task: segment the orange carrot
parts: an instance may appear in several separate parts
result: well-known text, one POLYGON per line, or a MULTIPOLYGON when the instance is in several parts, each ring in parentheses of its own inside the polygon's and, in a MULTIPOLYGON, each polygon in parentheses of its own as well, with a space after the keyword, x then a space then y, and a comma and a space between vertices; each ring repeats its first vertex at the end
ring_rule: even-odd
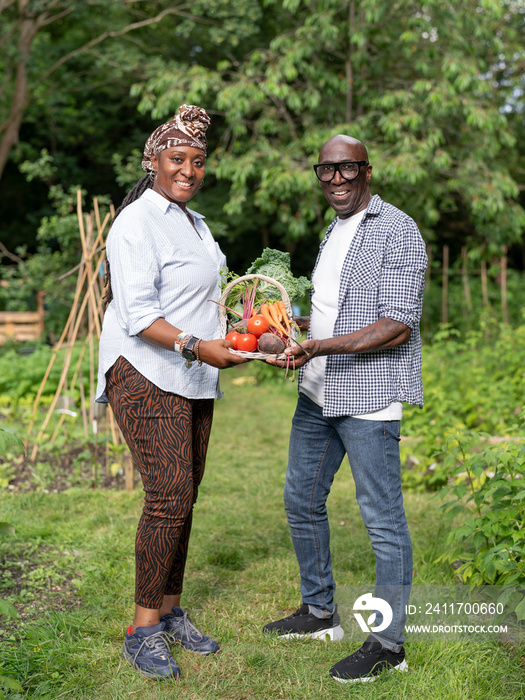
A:
POLYGON ((281 312, 281 319, 284 323, 288 332, 288 334, 291 334, 291 327, 287 312, 286 307, 283 301, 278 301, 280 302, 277 302, 279 308, 281 312))
POLYGON ((260 309, 260 314, 264 316, 268 322, 270 326, 274 327, 274 321, 271 315, 270 314, 269 306, 267 304, 263 304, 260 309))
MULTIPOLYGON (((274 328, 280 332, 302 348, 302 345, 294 337, 283 328, 279 321, 275 319, 274 315, 271 312, 273 307, 266 304, 263 304, 260 309, 260 313, 269 321, 270 326, 274 328)), ((306 355, 309 356, 309 353, 303 348, 306 355)))
MULTIPOLYGON (((284 302, 280 301, 281 302, 276 302, 273 306, 279 305, 283 322, 287 327, 286 331, 280 323, 280 329, 284 334, 288 338, 303 349, 307 356, 310 354, 303 348, 301 344, 292 333, 291 324, 290 320, 289 320, 284 302)), ((295 363, 294 366, 295 369, 295 363)))
POLYGON ((272 305, 268 307, 269 314, 273 321, 272 325, 281 333, 287 336, 287 332, 280 322, 279 317, 279 310, 276 306, 276 304, 272 304, 272 305))

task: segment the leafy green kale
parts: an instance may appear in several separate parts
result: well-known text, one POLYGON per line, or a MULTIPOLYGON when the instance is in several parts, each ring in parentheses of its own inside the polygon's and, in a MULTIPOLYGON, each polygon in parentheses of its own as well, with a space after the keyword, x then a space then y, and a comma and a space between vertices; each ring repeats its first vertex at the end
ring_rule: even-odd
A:
MULTIPOLYGON (((289 253, 273 249, 265 248, 261 256, 252 263, 245 274, 252 274, 263 275, 279 282, 285 289, 291 302, 305 295, 310 289, 312 285, 306 277, 295 278, 291 272, 290 257, 289 253)), ((228 294, 224 305, 227 310, 228 321, 232 324, 242 319, 247 319, 251 317, 253 308, 259 308, 264 303, 282 300, 280 291, 274 286, 260 279, 256 279, 242 282, 232 288, 228 294)), ((236 273, 229 272, 223 283, 223 288, 230 282, 238 278, 236 273)))
MULTIPOLYGON (((310 290, 312 285, 306 277, 302 276, 297 278, 293 276, 291 269, 290 257, 289 253, 269 248, 264 248, 261 256, 254 261, 247 270, 245 274, 261 274, 276 280, 286 289, 291 301, 303 297, 310 290)), ((278 289, 261 280, 257 286, 257 300, 263 300, 262 297, 266 297, 271 300, 281 300, 281 295, 278 289)))

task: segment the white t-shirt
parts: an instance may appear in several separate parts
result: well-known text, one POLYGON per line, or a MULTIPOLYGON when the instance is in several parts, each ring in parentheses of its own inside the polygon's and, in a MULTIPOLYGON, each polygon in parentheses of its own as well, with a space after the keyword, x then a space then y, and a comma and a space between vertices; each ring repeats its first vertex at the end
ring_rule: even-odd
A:
MULTIPOLYGON (((314 340, 333 337, 338 311, 338 304, 341 270, 350 245, 360 223, 367 211, 364 210, 346 219, 338 219, 324 247, 312 279, 314 289, 311 302, 310 322, 311 336, 314 340)), ((324 392, 325 372, 327 356, 313 358, 306 364, 303 379, 299 390, 322 408, 324 404, 324 392)), ((366 414, 357 414, 356 418, 371 420, 402 420, 402 402, 394 402, 385 408, 366 414)))

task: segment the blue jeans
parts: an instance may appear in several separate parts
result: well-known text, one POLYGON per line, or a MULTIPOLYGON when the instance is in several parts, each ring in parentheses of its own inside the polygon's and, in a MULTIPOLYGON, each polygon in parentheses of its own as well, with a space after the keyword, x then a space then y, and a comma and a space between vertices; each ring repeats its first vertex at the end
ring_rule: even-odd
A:
POLYGON ((385 647, 396 651, 404 642, 403 632, 412 576, 412 547, 403 505, 401 485, 399 448, 400 421, 372 421, 349 417, 324 417, 321 408, 304 395, 300 393, 292 425, 284 498, 286 512, 296 555, 300 568, 302 601, 310 605, 316 613, 333 612, 335 584, 330 551, 330 533, 326 504, 332 483, 346 453, 349 459, 356 488, 356 496, 362 518, 371 540, 376 562, 376 596, 387 600, 393 611, 392 623, 383 631, 373 634, 385 647))

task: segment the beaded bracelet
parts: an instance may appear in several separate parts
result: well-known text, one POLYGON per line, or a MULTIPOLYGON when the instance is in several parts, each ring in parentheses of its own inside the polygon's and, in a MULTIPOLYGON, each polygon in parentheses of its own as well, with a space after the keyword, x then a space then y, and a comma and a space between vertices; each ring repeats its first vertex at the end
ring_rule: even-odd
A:
POLYGON ((193 350, 199 367, 203 366, 201 365, 203 364, 199 354, 199 347, 202 339, 198 339, 195 345, 193 350))
POLYGON ((192 337, 193 339, 193 334, 189 334, 184 336, 179 345, 179 352, 182 356, 182 354, 189 342, 192 337))
POLYGON ((184 332, 178 333, 177 339, 174 344, 174 350, 180 353, 184 348, 192 334, 184 332))

